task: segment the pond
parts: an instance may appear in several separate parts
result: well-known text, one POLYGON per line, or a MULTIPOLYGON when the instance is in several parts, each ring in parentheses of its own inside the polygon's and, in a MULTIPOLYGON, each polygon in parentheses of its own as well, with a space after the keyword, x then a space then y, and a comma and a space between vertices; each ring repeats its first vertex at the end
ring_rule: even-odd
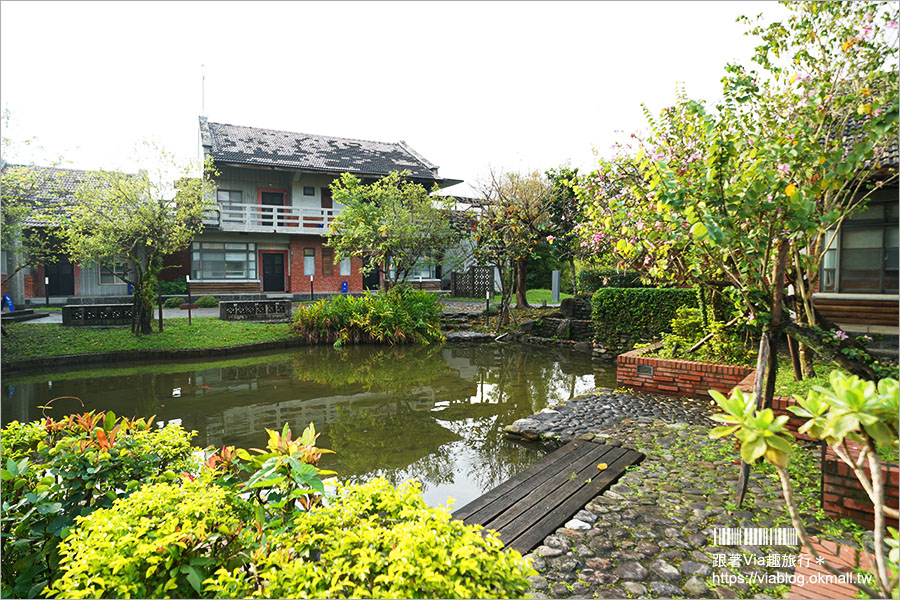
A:
POLYGON ((615 372, 593 364, 588 355, 531 347, 485 344, 384 347, 367 346, 346 348, 314 347, 287 352, 246 355, 234 360, 125 366, 3 376, 2 422, 36 420, 48 413, 58 418, 73 412, 113 410, 118 416, 155 416, 158 423, 177 422, 196 432, 196 446, 264 448, 267 428, 280 430, 286 422, 298 434, 312 421, 321 435, 317 445, 336 451, 323 457, 319 467, 335 470, 343 481, 364 481, 379 474, 396 483, 415 477, 421 482, 426 501, 432 505, 446 503, 451 496, 457 509, 538 460, 544 452, 505 439, 503 429, 512 422, 597 387, 615 387, 615 372))

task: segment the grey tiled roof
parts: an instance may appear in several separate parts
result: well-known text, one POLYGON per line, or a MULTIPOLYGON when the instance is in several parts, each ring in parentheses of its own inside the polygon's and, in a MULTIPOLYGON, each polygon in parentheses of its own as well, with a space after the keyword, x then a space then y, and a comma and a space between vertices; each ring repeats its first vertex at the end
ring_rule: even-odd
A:
MULTIPOLYGON (((67 204, 73 202, 77 189, 85 183, 96 180, 89 171, 54 167, 27 166, 5 164, 3 168, 0 183, 4 188, 4 195, 12 194, 33 203, 36 209, 42 209, 47 216, 59 215, 63 213, 67 204)), ((56 223, 30 217, 24 220, 23 225, 34 227, 52 225, 56 223)))
MULTIPOLYGON (((881 165, 882 169, 897 169, 900 164, 900 144, 897 139, 892 139, 883 149, 883 153, 875 159, 876 163, 881 165)), ((864 122, 862 117, 849 119, 846 124, 842 136, 848 146, 859 142, 862 138, 861 129, 864 122)))
POLYGON ((435 181, 441 181, 436 167, 403 143, 388 143, 282 131, 218 123, 208 121, 208 135, 204 128, 206 121, 201 116, 200 123, 203 142, 215 161, 252 165, 288 168, 333 173, 349 172, 354 174, 383 176, 392 171, 409 171, 411 178, 435 181))

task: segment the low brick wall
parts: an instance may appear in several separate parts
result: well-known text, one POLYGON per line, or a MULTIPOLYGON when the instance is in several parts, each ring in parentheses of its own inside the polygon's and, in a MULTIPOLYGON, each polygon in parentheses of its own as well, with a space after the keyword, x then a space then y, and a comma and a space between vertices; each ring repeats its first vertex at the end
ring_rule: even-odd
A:
POLYGON ((753 371, 753 368, 674 359, 665 359, 646 357, 642 355, 660 346, 656 345, 621 354, 617 358, 617 385, 631 388, 644 392, 693 397, 708 397, 708 390, 713 389, 727 394, 753 371))
MULTIPOLYGON (((837 517, 849 517, 861 526, 870 529, 874 526, 874 507, 851 470, 834 452, 831 448, 827 448, 822 463, 822 485, 821 504, 824 512, 837 517)), ((898 485, 900 481, 897 464, 881 461, 881 475, 885 490, 886 504, 894 508, 898 508, 898 485)), ((859 445, 849 442, 852 457, 858 456, 859 445)), ((895 528, 898 524, 897 519, 888 518, 887 523, 895 528)), ((871 476, 867 463, 864 470, 871 476)))
POLYGON ((62 307, 62 326, 118 326, 131 325, 133 318, 133 304, 95 304, 93 305, 66 305, 62 307))
POLYGON ((259 300, 237 301, 223 301, 219 302, 220 319, 228 321, 251 321, 284 320, 290 317, 292 301, 287 299, 280 300, 259 300))

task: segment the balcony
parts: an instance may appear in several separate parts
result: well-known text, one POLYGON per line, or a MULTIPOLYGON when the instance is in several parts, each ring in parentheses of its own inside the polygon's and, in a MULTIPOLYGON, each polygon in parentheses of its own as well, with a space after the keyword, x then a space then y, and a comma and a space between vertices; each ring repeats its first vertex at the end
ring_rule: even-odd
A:
POLYGON ((328 233, 334 217, 340 212, 339 208, 324 209, 320 208, 305 208, 290 206, 276 206, 256 204, 230 204, 220 203, 216 208, 204 212, 203 223, 209 229, 217 229, 221 231, 307 234, 322 235, 328 233))

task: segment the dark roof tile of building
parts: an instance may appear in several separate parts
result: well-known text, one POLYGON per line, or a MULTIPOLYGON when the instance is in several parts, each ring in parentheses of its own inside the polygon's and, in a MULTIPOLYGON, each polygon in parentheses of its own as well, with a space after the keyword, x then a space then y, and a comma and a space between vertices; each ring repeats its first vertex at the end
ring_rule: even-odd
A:
POLYGON ((439 182, 444 180, 437 174, 438 168, 402 142, 390 143, 283 131, 211 122, 201 116, 200 121, 202 144, 217 162, 334 173, 347 172, 358 175, 382 176, 394 171, 408 171, 411 178, 439 182))

